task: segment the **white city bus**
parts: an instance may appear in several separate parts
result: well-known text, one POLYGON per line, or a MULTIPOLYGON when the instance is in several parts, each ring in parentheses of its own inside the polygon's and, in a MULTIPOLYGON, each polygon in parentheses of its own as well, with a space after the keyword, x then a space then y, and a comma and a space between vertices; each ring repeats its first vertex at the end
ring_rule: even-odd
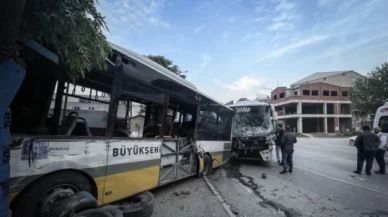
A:
POLYGON ((232 127, 232 149, 231 156, 240 159, 270 161, 272 160, 272 153, 274 142, 276 138, 275 131, 276 133, 276 125, 277 115, 274 108, 271 104, 255 101, 243 100, 227 106, 235 110, 232 127))
POLYGON ((53 66, 36 60, 26 61, 29 71, 11 107, 13 118, 11 129, 12 141, 10 156, 11 171, 9 183, 10 187, 11 208, 14 216, 42 216, 52 211, 55 201, 80 191, 89 191, 97 200, 100 205, 113 202, 159 186, 197 174, 206 174, 213 168, 228 162, 231 146, 231 129, 233 110, 200 92, 194 85, 147 58, 124 48, 111 44, 112 53, 107 59, 108 69, 101 71, 94 70, 74 84, 83 90, 90 90, 89 97, 77 95, 77 91, 69 90, 70 86, 61 75, 52 70, 53 66), (106 116, 106 126, 88 125, 88 118, 76 110, 66 113, 66 97, 77 97, 88 101, 108 104, 109 111, 106 116), (117 108, 120 103, 129 106, 134 102, 146 105, 142 138, 130 138, 130 117, 117 118, 117 108), (56 84, 57 90, 53 115, 47 116, 56 84), (110 96, 109 102, 97 99, 99 92, 110 96))

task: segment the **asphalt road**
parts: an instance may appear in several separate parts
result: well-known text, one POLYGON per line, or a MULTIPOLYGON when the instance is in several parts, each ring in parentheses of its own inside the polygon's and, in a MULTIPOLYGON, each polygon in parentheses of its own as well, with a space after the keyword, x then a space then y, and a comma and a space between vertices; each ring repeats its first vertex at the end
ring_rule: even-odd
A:
MULTIPOLYGON (((224 178, 211 182, 239 216, 325 216, 388 216, 388 175, 356 175, 352 173, 356 166, 356 149, 347 145, 347 139, 300 138, 295 146, 294 163, 295 167, 293 174, 279 175, 280 168, 275 161, 275 154, 273 162, 263 163, 232 161, 221 170, 226 174, 224 178), (262 173, 266 173, 266 180, 261 177, 262 173)), ((373 170, 379 168, 375 163, 373 170)))
MULTIPOLYGON (((285 216, 289 217, 306 216, 388 216, 388 175, 356 175, 352 173, 356 166, 356 149, 347 145, 347 139, 300 138, 295 146, 294 163, 294 173, 283 175, 279 174, 282 168, 276 164, 275 152, 273 156, 273 162, 261 163, 249 161, 231 161, 220 170, 216 170, 214 174, 208 177, 211 182, 237 217, 276 216, 285 216), (266 173, 266 179, 262 178, 262 173, 266 173), (221 172, 221 178, 217 179, 221 172)), ((227 216, 221 205, 206 185, 202 179, 190 178, 172 185, 162 187, 153 192, 155 196, 155 211, 153 216, 157 217, 172 216, 227 216), (181 194, 186 191, 191 193, 181 194)), ((379 168, 376 163, 372 170, 379 168)))

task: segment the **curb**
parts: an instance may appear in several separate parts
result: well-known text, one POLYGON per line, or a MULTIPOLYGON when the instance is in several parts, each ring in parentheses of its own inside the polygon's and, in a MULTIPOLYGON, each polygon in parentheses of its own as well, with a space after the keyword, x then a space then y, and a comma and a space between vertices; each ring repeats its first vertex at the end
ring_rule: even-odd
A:
POLYGON ((237 217, 233 213, 230 208, 226 203, 224 199, 222 198, 218 192, 210 182, 206 176, 203 176, 203 178, 205 182, 210 189, 217 198, 229 216, 230 217, 237 217))

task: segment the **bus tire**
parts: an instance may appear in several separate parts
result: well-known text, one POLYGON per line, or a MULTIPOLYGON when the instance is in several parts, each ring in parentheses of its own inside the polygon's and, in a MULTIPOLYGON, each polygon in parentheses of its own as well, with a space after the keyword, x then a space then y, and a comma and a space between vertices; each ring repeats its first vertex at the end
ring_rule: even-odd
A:
MULTIPOLYGON (((47 196, 52 189, 54 189, 67 186, 71 186, 75 188, 74 193, 81 191, 92 192, 92 188, 87 178, 79 173, 74 171, 60 171, 42 177, 30 185, 18 195, 15 201, 11 204, 12 214, 13 217, 32 217, 36 216, 37 210, 36 210, 38 203, 40 203, 43 198, 47 196)), ((72 194, 69 195, 69 191, 66 191, 67 196, 71 196, 72 194)), ((51 210, 47 211, 50 212, 51 210)))
POLYGON ((204 168, 202 172, 203 177, 204 176, 208 176, 206 175, 212 174, 212 170, 213 168, 212 163, 212 159, 209 154, 205 154, 203 159, 204 163, 204 168))
POLYGON ((71 216, 72 213, 77 213, 86 210, 90 209, 94 209, 98 207, 98 204, 96 200, 90 193, 85 191, 81 191, 71 196, 66 198, 59 203, 47 216, 41 216, 44 217, 67 217, 71 216))
POLYGON ((123 215, 123 217, 148 217, 152 216, 153 211, 154 207, 154 197, 152 193, 148 191, 147 191, 145 192, 144 192, 129 198, 129 201, 123 200, 114 204, 113 205, 121 211, 123 215), (130 201, 136 201, 136 203, 127 203, 130 201))
POLYGON ((76 214, 74 217, 123 217, 123 215, 121 211, 115 207, 110 205, 109 205, 96 209, 92 209, 86 210, 76 214))

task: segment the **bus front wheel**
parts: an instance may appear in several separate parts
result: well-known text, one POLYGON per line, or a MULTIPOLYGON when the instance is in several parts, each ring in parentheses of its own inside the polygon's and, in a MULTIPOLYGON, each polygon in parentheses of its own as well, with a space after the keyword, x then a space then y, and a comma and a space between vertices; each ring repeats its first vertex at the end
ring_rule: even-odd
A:
POLYGON ((17 197, 11 207, 13 217, 28 217, 45 216, 50 213, 57 203, 70 196, 80 191, 92 192, 91 186, 87 178, 77 172, 71 171, 64 171, 51 174, 41 178, 31 185, 17 197))
POLYGON ((202 175, 206 176, 212 173, 213 166, 212 165, 212 158, 209 156, 211 155, 205 154, 203 159, 204 161, 204 168, 202 172, 202 175))

